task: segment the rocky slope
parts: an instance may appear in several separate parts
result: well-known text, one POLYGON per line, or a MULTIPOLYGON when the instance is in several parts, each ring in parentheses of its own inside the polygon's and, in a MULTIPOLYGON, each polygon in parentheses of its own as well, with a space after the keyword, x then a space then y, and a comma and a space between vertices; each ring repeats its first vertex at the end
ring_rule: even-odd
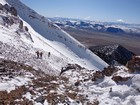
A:
POLYGON ((112 65, 116 64, 115 63, 115 62, 123 65, 126 65, 127 62, 132 59, 132 58, 135 54, 132 52, 123 47, 123 46, 115 44, 116 45, 112 45, 98 46, 92 46, 88 48, 100 57, 109 64, 112 65))
MULTIPOLYGON (((140 85, 139 81, 140 81, 139 69, 135 70, 135 72, 130 72, 131 68, 127 65, 129 69, 123 66, 107 67, 108 65, 96 55, 92 53, 77 41, 54 24, 47 19, 39 15, 34 11, 29 8, 23 4, 18 0, 0 0, 1 5, 0 6, 0 67, 0 105, 104 105, 108 104, 113 105, 139 105, 140 103, 139 99, 140 95, 139 91, 140 85), (37 58, 35 51, 43 52, 42 58, 37 58), (90 67, 90 70, 86 69, 90 67), (48 56, 49 51, 50 55, 48 56)), ((138 59, 133 65, 137 65, 138 59)))
POLYGON ((16 105, 14 104, 23 105, 27 105, 25 104, 32 105, 109 105, 139 105, 140 103, 139 99, 140 95, 140 87, 139 83, 140 79, 140 74, 138 73, 140 69, 138 69, 132 72, 132 66, 131 67, 132 62, 137 65, 140 61, 140 57, 136 57, 135 60, 131 61, 127 66, 131 68, 127 69, 126 67, 122 66, 118 66, 111 68, 110 67, 106 68, 102 71, 86 70, 88 69, 83 68, 78 65, 70 64, 64 67, 66 71, 62 72, 60 76, 54 76, 46 74, 43 72, 36 70, 30 66, 20 63, 2 59, 0 59, 0 76, 1 74, 0 83, 0 104, 3 105, 16 105))

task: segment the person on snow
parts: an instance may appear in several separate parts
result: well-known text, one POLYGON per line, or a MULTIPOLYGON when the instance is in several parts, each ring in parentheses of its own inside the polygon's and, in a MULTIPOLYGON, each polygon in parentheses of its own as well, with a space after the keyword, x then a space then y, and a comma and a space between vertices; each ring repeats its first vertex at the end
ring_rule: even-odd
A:
POLYGON ((49 58, 51 53, 49 51, 48 54, 48 58, 49 58))
POLYGON ((43 52, 40 52, 40 59, 42 59, 43 52))
POLYGON ((36 51, 37 56, 37 60, 39 57, 39 51, 36 51))
POLYGON ((110 92, 112 92, 112 86, 109 91, 110 92))

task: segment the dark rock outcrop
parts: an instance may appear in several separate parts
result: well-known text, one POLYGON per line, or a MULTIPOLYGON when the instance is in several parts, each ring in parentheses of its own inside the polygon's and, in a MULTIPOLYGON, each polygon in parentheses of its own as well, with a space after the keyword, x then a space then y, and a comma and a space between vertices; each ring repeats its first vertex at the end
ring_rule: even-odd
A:
POLYGON ((131 78, 129 77, 125 77, 117 76, 113 76, 112 79, 113 80, 117 83, 120 82, 124 82, 128 80, 129 79, 131 78))
POLYGON ((10 7, 10 13, 15 16, 17 16, 17 11, 14 7, 10 7))
POLYGON ((7 4, 6 4, 3 6, 6 11, 9 12, 10 10, 10 6, 7 4))
POLYGON ((29 32, 27 31, 29 30, 27 26, 24 26, 25 31, 29 32))
POLYGON ((0 10, 3 10, 3 6, 0 2, 0 10))
POLYGON ((60 74, 60 76, 63 72, 74 69, 76 70, 77 69, 81 70, 79 69, 83 69, 80 65, 76 64, 69 64, 64 67, 62 67, 60 74))
POLYGON ((113 67, 113 68, 109 66, 108 68, 104 68, 103 72, 102 70, 103 75, 108 76, 114 75, 112 74, 118 71, 117 70, 117 69, 113 67))
POLYGON ((123 46, 115 44, 115 45, 98 46, 93 46, 89 48, 91 51, 97 55, 106 62, 111 65, 115 65, 116 63, 116 61, 120 64, 126 65, 127 62, 132 59, 132 58, 135 54, 132 52, 123 47, 123 46))
POLYGON ((42 96, 41 96, 37 98, 36 97, 35 101, 43 104, 45 100, 46 99, 42 96))
POLYGON ((136 72, 140 72, 140 57, 135 56, 132 58, 133 59, 127 62, 126 67, 127 67, 129 72, 131 73, 136 72))
POLYGON ((23 21, 21 20, 19 24, 19 28, 22 29, 23 29, 23 21))

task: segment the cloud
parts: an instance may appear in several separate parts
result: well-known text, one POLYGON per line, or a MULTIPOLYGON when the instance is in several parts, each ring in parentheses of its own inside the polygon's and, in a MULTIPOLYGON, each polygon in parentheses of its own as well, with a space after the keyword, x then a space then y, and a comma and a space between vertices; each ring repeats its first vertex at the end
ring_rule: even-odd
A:
POLYGON ((86 20, 91 20, 91 16, 87 16, 89 17, 83 18, 86 20))
POLYGON ((59 15, 55 15, 55 17, 61 17, 59 15))
POLYGON ((126 22, 122 19, 117 19, 117 22, 126 22))

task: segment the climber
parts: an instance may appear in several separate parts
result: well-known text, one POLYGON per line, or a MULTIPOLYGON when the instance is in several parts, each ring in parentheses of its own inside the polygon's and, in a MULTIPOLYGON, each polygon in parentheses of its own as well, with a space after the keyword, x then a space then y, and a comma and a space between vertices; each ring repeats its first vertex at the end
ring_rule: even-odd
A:
POLYGON ((39 56, 40 54, 40 59, 42 59, 43 52, 40 52, 39 56))
POLYGON ((39 57, 39 51, 36 51, 37 56, 37 60, 39 57))
POLYGON ((49 58, 51 53, 49 51, 48 54, 48 58, 49 58))
POLYGON ((112 92, 112 87, 111 87, 109 92, 112 92))

